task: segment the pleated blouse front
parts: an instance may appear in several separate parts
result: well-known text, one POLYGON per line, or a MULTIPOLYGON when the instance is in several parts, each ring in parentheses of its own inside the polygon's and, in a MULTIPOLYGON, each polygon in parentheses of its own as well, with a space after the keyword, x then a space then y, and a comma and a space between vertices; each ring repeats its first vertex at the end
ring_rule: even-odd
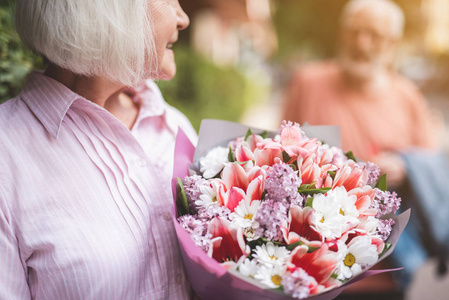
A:
POLYGON ((131 131, 106 110, 74 93, 58 82, 40 73, 33 73, 21 94, 0 106, 0 299, 188 299, 189 291, 171 218, 172 203, 170 181, 173 164, 173 150, 176 131, 178 125, 194 139, 195 133, 187 119, 179 112, 165 104, 154 82, 149 81, 133 92, 134 99, 140 103, 139 117, 131 131))

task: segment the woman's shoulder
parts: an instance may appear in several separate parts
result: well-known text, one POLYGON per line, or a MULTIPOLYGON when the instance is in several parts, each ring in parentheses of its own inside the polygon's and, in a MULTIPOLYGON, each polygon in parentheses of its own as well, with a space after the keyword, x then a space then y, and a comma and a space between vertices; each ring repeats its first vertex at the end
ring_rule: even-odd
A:
POLYGON ((28 117, 28 118, 32 116, 29 111, 27 105, 21 100, 20 95, 16 97, 8 100, 0 104, 0 132, 9 132, 14 131, 14 127, 15 128, 22 123, 23 123, 24 119, 28 117))

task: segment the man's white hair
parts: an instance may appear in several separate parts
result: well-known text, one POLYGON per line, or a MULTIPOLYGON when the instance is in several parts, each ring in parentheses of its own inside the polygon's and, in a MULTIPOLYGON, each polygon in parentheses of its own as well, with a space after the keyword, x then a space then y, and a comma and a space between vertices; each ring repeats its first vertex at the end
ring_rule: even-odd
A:
POLYGON ((345 5, 343 9, 341 17, 341 21, 343 24, 347 21, 349 17, 355 14, 364 9, 368 8, 372 10, 376 10, 381 11, 385 14, 390 16, 391 22, 391 37, 398 39, 402 37, 404 28, 404 15, 402 10, 395 2, 388 0, 349 0, 345 5))
POLYGON ((117 1, 97 0, 16 0, 15 22, 17 31, 25 45, 43 56, 56 65, 80 75, 93 76, 105 76, 115 81, 131 86, 135 85, 154 74, 157 63, 151 19, 148 15, 148 0, 121 0, 117 1))

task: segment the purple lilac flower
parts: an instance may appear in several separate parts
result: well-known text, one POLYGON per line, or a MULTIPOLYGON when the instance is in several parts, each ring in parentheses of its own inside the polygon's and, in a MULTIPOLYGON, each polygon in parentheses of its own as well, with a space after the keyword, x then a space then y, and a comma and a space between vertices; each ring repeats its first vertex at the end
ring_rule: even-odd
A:
POLYGON ((377 165, 373 163, 368 161, 369 162, 361 162, 358 164, 363 165, 364 165, 369 175, 367 184, 369 185, 373 185, 376 184, 378 179, 380 175, 380 169, 377 165))
POLYGON ((301 184, 301 180, 298 175, 298 171, 294 171, 288 164, 282 163, 273 165, 272 170, 267 172, 267 176, 265 182, 265 189, 267 193, 266 197, 273 200, 278 201, 286 200, 290 203, 294 202, 297 203, 302 200, 302 196, 298 193, 298 189, 301 184))
POLYGON ((180 224, 190 235, 192 239, 198 247, 200 247, 203 251, 207 252, 209 249, 210 242, 212 235, 207 232, 207 225, 204 221, 197 219, 191 215, 185 215, 178 218, 180 224))
POLYGON ((283 234, 281 230, 281 226, 286 224, 288 220, 288 211, 290 207, 290 203, 286 200, 277 201, 272 199, 266 199, 261 205, 257 212, 256 220, 259 224, 259 228, 256 229, 256 235, 263 237, 271 241, 283 241, 283 234))
POLYGON ((385 241, 386 241, 390 235, 392 228, 392 227, 395 223, 393 219, 388 219, 390 220, 380 220, 380 221, 376 229, 376 234, 380 236, 384 242, 385 241))
POLYGON ((206 222, 207 222, 218 216, 228 220, 229 221, 230 221, 229 216, 231 212, 227 207, 214 205, 209 205, 211 206, 205 206, 199 209, 198 214, 198 219, 200 219, 206 222))
POLYGON ((308 275, 306 271, 301 268, 297 268, 293 273, 286 272, 282 279, 282 284, 285 292, 292 295, 293 298, 299 299, 303 299, 308 297, 310 293, 309 286, 313 283, 314 279, 308 275))
POLYGON ((400 206, 401 200, 402 199, 398 197, 396 192, 383 191, 379 190, 381 189, 375 188, 375 195, 374 200, 371 205, 371 208, 374 208, 378 210, 377 216, 378 218, 387 214, 392 213, 396 213, 400 206))
POLYGON ((206 231, 206 224, 202 220, 198 219, 191 215, 186 215, 179 217, 178 220, 181 226, 189 233, 191 233, 201 235, 206 231))
POLYGON ((190 210, 195 213, 197 210, 195 203, 196 200, 198 200, 200 195, 202 194, 200 190, 200 186, 203 186, 208 184, 207 180, 198 175, 193 175, 191 176, 185 177, 182 181, 184 188, 189 204, 190 210))

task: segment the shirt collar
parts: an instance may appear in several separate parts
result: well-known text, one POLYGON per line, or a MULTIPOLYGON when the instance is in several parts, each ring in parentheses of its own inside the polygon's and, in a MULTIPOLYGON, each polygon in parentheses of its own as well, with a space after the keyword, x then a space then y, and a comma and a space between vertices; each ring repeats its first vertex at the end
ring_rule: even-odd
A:
MULTIPOLYGON (((81 96, 77 94, 61 83, 45 75, 39 71, 33 71, 29 76, 26 84, 19 96, 30 109, 37 118, 54 138, 58 137, 59 131, 64 117, 75 100, 80 99, 86 100, 81 96)), ((148 117, 155 117, 159 116, 163 118, 171 130, 177 132, 177 125, 170 123, 167 114, 167 105, 156 83, 152 80, 146 80, 143 84, 135 88, 129 88, 126 90, 134 99, 140 103, 140 108, 138 121, 148 117)))
POLYGON ((75 93, 59 82, 37 71, 33 71, 29 76, 26 84, 19 96, 25 103, 37 118, 54 138, 57 138, 62 121, 68 110, 75 100, 83 97, 75 93))
POLYGON ((159 117, 163 118, 165 122, 171 131, 176 134, 178 125, 171 115, 170 109, 168 109, 169 105, 165 101, 157 84, 153 80, 149 79, 142 84, 138 87, 134 88, 128 88, 126 91, 129 95, 133 97, 134 101, 140 103, 140 109, 138 118, 135 127, 142 120, 146 118, 153 117, 159 117))
POLYGON ((140 105, 140 117, 142 118, 159 116, 163 116, 165 112, 166 108, 166 104, 160 91, 156 83, 152 80, 146 80, 144 83, 137 87, 133 88, 128 88, 126 91, 129 95, 133 97, 134 101, 138 102, 140 105))

